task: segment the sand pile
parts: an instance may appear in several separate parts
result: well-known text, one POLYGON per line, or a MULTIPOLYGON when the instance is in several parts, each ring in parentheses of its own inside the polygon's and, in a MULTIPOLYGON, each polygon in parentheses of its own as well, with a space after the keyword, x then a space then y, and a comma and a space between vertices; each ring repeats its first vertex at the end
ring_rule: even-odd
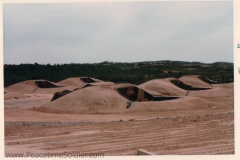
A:
POLYGON ((77 90, 82 89, 87 87, 96 86, 112 85, 115 83, 109 82, 105 82, 101 80, 93 78, 85 77, 75 77, 71 78, 68 78, 64 80, 57 83, 59 85, 71 87, 76 88, 72 90, 62 90, 55 93, 54 94, 51 100, 52 101, 53 101, 72 92, 77 90))
POLYGON ((205 82, 198 77, 202 77, 201 76, 195 75, 189 75, 187 76, 183 76, 179 78, 180 81, 186 84, 191 86, 192 88, 199 89, 208 89, 212 88, 212 85, 208 83, 205 82))
POLYGON ((172 100, 164 101, 146 102, 136 102, 132 103, 131 107, 128 109, 128 113, 147 112, 161 112, 159 111, 167 112, 165 111, 169 112, 179 110, 185 110, 183 111, 190 110, 198 110, 207 109, 213 107, 214 104, 208 101, 201 98, 195 97, 180 97, 182 98, 172 100))
POLYGON ((114 88, 114 86, 91 86, 93 87, 89 87, 78 90, 68 94, 60 98, 46 104, 39 108, 38 110, 43 111, 51 112, 68 113, 120 113, 124 110, 126 109, 128 100, 119 94, 114 88))
POLYGON ((69 93, 64 96, 57 99, 46 104, 45 104, 36 110, 46 112, 69 113, 76 113, 74 114, 85 113, 103 114, 112 113, 126 113, 147 111, 151 112, 164 110, 166 109, 171 110, 171 108, 176 110, 179 106, 181 109, 188 108, 194 109, 200 108, 200 109, 208 107, 212 104, 208 101, 200 98, 194 97, 188 97, 180 98, 172 100, 156 101, 149 101, 149 99, 144 99, 146 98, 146 93, 150 95, 147 96, 160 96, 162 95, 153 91, 149 91, 155 95, 152 95, 144 90, 142 95, 141 89, 134 85, 128 84, 123 85, 123 84, 119 85, 115 84, 116 85, 102 86, 94 86, 85 88, 69 93), (128 96, 134 93, 136 89, 138 89, 138 93, 135 98, 136 101, 131 101, 124 96, 128 96), (118 89, 124 89, 126 95, 120 94, 118 89), (140 102, 139 103, 139 98, 142 98, 140 102))
POLYGON ((131 102, 126 98, 118 93, 116 89, 116 85, 111 86, 97 86, 89 87, 75 91, 64 96, 49 103, 45 104, 36 110, 45 112, 68 113, 73 113, 77 114, 84 113, 105 114, 112 113, 120 113, 143 112, 153 112, 158 111, 167 110, 171 111, 171 109, 175 110, 182 109, 200 109, 207 108, 211 106, 211 102, 200 98, 194 97, 186 97, 173 100, 159 101, 146 101, 136 102, 138 101, 131 102))
POLYGON ((218 82, 216 81, 214 81, 202 76, 198 76, 199 79, 207 83, 212 84, 218 84, 218 82))
POLYGON ((57 83, 60 85, 67 86, 80 86, 84 85, 84 81, 83 83, 80 79, 80 77, 75 77, 71 78, 68 78, 57 83))
POLYGON ((6 88, 8 91, 13 92, 28 93, 30 93, 37 88, 38 88, 35 84, 35 80, 29 80, 21 82, 20 82, 7 87, 6 88))
POLYGON ((170 96, 185 96, 187 93, 187 91, 178 87, 172 83, 171 82, 170 80, 176 79, 174 78, 166 78, 164 79, 157 79, 151 80, 139 85, 139 87, 150 90, 154 91, 163 95, 170 96))
POLYGON ((39 94, 55 94, 53 93, 61 91, 65 90, 69 90, 71 91, 75 89, 77 87, 63 87, 56 83, 50 81, 44 80, 29 80, 21 82, 20 82, 10 86, 6 87, 6 89, 10 92, 16 92, 30 94, 30 93, 39 94))
POLYGON ((73 86, 82 88, 85 84, 98 85, 110 85, 115 83, 109 82, 105 82, 101 80, 95 78, 83 77, 71 77, 73 78, 68 78, 57 83, 57 84, 65 86, 73 86))
POLYGON ((209 90, 193 91, 189 91, 188 97, 189 96, 200 97, 204 98, 217 97, 222 97, 233 96, 234 94, 234 90, 232 89, 234 89, 232 84, 222 84, 214 85, 214 88, 209 90))

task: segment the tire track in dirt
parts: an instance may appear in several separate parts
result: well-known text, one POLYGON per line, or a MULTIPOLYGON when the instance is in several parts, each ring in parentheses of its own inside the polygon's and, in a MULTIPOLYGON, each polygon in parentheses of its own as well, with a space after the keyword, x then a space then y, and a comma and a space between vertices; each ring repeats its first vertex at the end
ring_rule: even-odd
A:
MULTIPOLYGON (((234 126, 228 124, 232 124, 233 118, 233 114, 229 113, 212 116, 173 118, 148 120, 117 122, 110 122, 106 123, 74 125, 58 126, 42 126, 38 127, 28 126, 20 126, 8 136, 5 137, 6 145, 24 145, 28 147, 33 147, 41 151, 52 151, 61 152, 62 150, 69 151, 91 152, 95 151, 110 155, 136 154, 136 150, 140 148, 146 149, 157 154, 232 154, 234 151, 234 126), (86 132, 88 131, 94 131, 90 134, 81 134, 81 132, 86 132), (18 138, 17 136, 20 131, 21 134, 18 138)), ((4 131, 11 130, 15 127, 13 126, 6 126, 4 131)))

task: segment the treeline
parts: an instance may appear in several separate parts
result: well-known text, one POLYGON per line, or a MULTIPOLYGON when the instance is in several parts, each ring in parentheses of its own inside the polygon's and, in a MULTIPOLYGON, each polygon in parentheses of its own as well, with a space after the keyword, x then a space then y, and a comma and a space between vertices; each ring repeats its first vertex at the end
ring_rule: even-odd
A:
POLYGON ((29 80, 45 79, 50 81, 57 82, 70 77, 92 77, 100 79, 105 81, 109 81, 117 83, 126 83, 139 84, 152 79, 160 78, 173 77, 178 78, 184 75, 195 74, 199 74, 211 79, 223 82, 233 81, 233 68, 232 64, 224 64, 224 68, 221 63, 217 63, 210 67, 204 67, 190 68, 181 66, 178 62, 173 63, 155 64, 151 64, 147 63, 108 63, 86 64, 56 64, 52 65, 48 64, 47 65, 35 63, 34 64, 4 65, 4 85, 5 87, 22 81, 29 80))

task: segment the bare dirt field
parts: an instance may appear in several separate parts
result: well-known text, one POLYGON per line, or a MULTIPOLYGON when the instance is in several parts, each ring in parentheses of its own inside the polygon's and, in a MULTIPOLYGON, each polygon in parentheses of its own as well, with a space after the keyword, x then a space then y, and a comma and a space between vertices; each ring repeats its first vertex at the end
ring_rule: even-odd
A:
MULTIPOLYGON (((41 92, 36 92, 36 89, 30 92, 30 89, 19 91, 17 85, 6 88, 6 93, 4 110, 5 126, 5 153, 24 153, 28 152, 37 153, 57 153, 70 152, 93 153, 102 153, 105 155, 137 155, 137 149, 143 149, 159 155, 177 155, 181 154, 188 155, 205 154, 203 155, 216 154, 234 154, 234 106, 233 83, 219 84, 210 84, 211 89, 201 90, 192 90, 186 91, 187 95, 183 89, 178 89, 185 95, 176 99, 161 101, 149 101, 145 97, 144 101, 133 101, 128 109, 126 107, 129 100, 121 95, 114 89, 117 85, 110 83, 104 86, 98 85, 82 88, 50 102, 53 96, 53 92, 51 88, 41 88, 41 92), (17 93, 21 93, 19 97, 16 97, 17 93)), ((164 80, 164 92, 167 96, 167 85, 171 87, 171 95, 177 88, 164 80)), ((71 81, 64 81, 60 84, 80 84, 71 79, 71 81)), ((181 79, 191 85, 190 80, 185 77, 181 79)), ((137 99, 141 98, 139 89, 137 99)), ((162 80, 154 83, 160 85, 162 80)), ((61 91, 61 87, 53 90, 61 91)), ((156 86, 160 92, 161 86, 156 86)), ((70 88, 63 85, 63 89, 70 88)), ((153 84, 147 84, 150 86, 153 88, 153 84)), ((71 91, 75 88, 72 85, 71 91)), ((34 89, 33 84, 31 83, 32 88, 34 89)), ((194 83, 195 86, 199 83, 194 83)))

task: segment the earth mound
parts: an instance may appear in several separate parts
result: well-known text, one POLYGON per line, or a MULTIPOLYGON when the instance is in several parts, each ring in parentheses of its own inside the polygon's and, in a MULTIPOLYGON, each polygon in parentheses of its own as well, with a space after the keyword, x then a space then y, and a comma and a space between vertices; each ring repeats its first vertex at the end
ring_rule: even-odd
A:
POLYGON ((189 91, 189 92, 188 96, 192 96, 196 97, 207 98, 216 97, 214 98, 219 97, 226 97, 233 96, 234 94, 233 87, 233 85, 231 89, 229 85, 229 88, 225 88, 223 84, 223 86, 222 88, 219 84, 218 86, 216 86, 212 89, 208 90, 196 91, 189 91))
POLYGON ((154 91, 163 95, 170 96, 185 96, 187 93, 187 91, 178 87, 171 82, 171 80, 175 80, 175 78, 166 78, 164 79, 157 79, 151 80, 139 85, 138 86, 142 88, 154 91))
POLYGON ((141 102, 143 103, 137 102, 133 103, 129 109, 128 108, 128 113, 134 113, 153 112, 157 112, 161 111, 165 112, 168 111, 170 112, 176 110, 198 110, 207 109, 213 107, 214 105, 213 103, 207 100, 201 98, 195 97, 180 97, 182 98, 167 101, 163 101, 147 102, 141 102))
MULTIPOLYGON (((112 85, 114 86, 94 86, 81 89, 70 93, 60 98, 43 105, 35 110, 46 112, 64 113, 85 114, 98 114, 121 113, 144 112, 152 112, 164 110, 179 109, 187 108, 196 109, 202 109, 211 106, 211 103, 208 101, 200 98, 194 97, 185 97, 171 100, 159 101, 140 101, 142 102, 135 101, 131 101, 126 98, 118 93, 119 92, 115 89, 120 86, 112 85)), ((131 89, 135 90, 135 88, 131 86, 131 89)))
POLYGON ((5 88, 10 92, 15 92, 29 94, 33 93, 38 94, 54 94, 56 92, 62 91, 67 89, 68 90, 72 91, 77 87, 65 87, 53 82, 45 80, 28 80, 26 81, 20 82, 7 87, 5 88))
POLYGON ((62 87, 64 86, 59 86, 57 83, 51 82, 47 80, 37 80, 36 79, 35 84, 38 88, 55 88, 62 87))
POLYGON ((71 77, 73 78, 68 78, 57 83, 60 85, 67 86, 71 86, 82 87, 86 84, 97 85, 110 85, 115 83, 110 82, 106 82, 95 78, 83 77, 71 77))
POLYGON ((212 87, 212 85, 208 83, 207 82, 202 80, 203 79, 205 79, 201 77, 203 76, 195 75, 190 75, 186 76, 183 76, 179 78, 180 81, 187 85, 192 86, 190 87, 194 89, 191 90, 198 90, 211 89, 212 87), (202 78, 199 78, 200 77, 202 78))
POLYGON ((30 93, 38 87, 35 85, 35 80, 25 80, 27 81, 20 82, 7 87, 6 88, 8 91, 13 92, 26 93, 30 93))
POLYGON ((207 83, 212 84, 218 84, 218 82, 216 81, 214 81, 202 76, 198 76, 199 79, 207 83))
POLYGON ((129 100, 128 100, 122 96, 115 90, 113 86, 112 87, 108 86, 93 86, 91 87, 87 87, 70 93, 64 96, 46 104, 37 109, 40 111, 52 112, 65 113, 118 113, 124 111, 122 110, 126 110, 127 104, 129 100))
POLYGON ((70 93, 66 92, 67 94, 64 96, 41 106, 42 107, 37 108, 38 111, 46 112, 69 113, 81 114, 88 113, 93 114, 122 113, 128 113, 132 111, 139 112, 134 110, 140 110, 154 111, 163 109, 164 107, 170 109, 177 106, 186 107, 208 107, 209 102, 200 98, 192 97, 188 97, 184 98, 167 96, 162 95, 153 91, 147 91, 130 84, 120 84, 122 85, 114 84, 116 85, 102 86, 97 86, 87 87, 70 93), (160 97, 160 99, 153 99, 160 97))

